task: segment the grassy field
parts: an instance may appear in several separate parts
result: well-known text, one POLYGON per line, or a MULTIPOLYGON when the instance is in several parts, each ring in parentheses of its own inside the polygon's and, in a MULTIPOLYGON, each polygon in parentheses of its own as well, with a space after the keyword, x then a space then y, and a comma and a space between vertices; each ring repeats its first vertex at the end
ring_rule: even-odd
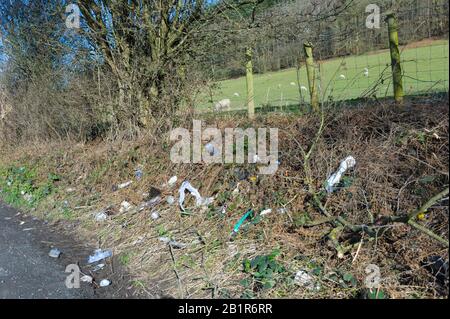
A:
MULTIPOLYGON (((321 87, 321 96, 326 99, 339 100, 346 100, 364 96, 370 88, 373 88, 380 78, 385 78, 384 83, 378 85, 375 90, 377 97, 392 96, 390 57, 388 49, 357 56, 351 56, 320 61, 321 87), (369 71, 368 76, 363 75, 366 67, 369 71)), ((404 90, 406 95, 422 93, 429 91, 448 91, 449 49, 449 40, 425 40, 402 47, 402 64, 404 75, 404 90)), ((293 68, 276 72, 254 75, 255 101, 257 108, 263 105, 280 106, 299 104, 300 98, 299 85, 307 88, 306 70, 304 66, 300 70, 300 84, 297 83, 297 71, 293 68)), ((218 88, 213 94, 213 100, 217 101, 226 98, 231 100, 232 109, 245 109, 246 97, 246 84, 245 77, 221 81, 218 88)), ((199 110, 211 108, 212 104, 209 97, 200 101, 199 110)), ((305 102, 309 102, 309 92, 303 89, 302 94, 305 102)))

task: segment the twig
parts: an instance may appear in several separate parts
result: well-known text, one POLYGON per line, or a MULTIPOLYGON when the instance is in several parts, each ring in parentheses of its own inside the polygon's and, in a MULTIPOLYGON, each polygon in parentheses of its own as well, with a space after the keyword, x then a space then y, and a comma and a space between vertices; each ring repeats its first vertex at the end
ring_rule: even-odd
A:
POLYGON ((438 241, 442 244, 448 248, 449 246, 449 241, 448 241, 437 235, 427 228, 419 224, 412 220, 410 220, 409 219, 408 224, 417 229, 423 232, 434 239, 438 241))

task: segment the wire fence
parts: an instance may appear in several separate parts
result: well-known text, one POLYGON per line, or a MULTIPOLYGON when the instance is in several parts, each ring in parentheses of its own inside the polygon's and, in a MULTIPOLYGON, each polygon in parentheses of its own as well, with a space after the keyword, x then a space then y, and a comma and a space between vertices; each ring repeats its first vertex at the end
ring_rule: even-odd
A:
MULTIPOLYGON (((393 96, 393 90, 388 27, 384 21, 385 15, 381 15, 380 28, 369 29, 366 25, 367 13, 362 12, 359 16, 352 14, 346 24, 319 25, 317 35, 311 42, 314 46, 314 52, 319 98, 323 101, 340 101, 368 97, 384 98, 393 96)), ((449 43, 448 38, 449 14, 449 5, 447 1, 441 1, 433 6, 420 4, 411 8, 398 9, 394 12, 397 19, 404 95, 412 95, 439 92, 449 92, 449 43)), ((259 46, 255 49, 255 64, 260 66, 254 78, 255 106, 286 107, 310 103, 310 95, 304 59, 302 43, 307 40, 301 34, 293 38, 286 37, 285 42, 280 45, 270 44, 271 48, 259 46), (291 54, 285 55, 278 62, 282 70, 274 72, 261 72, 261 61, 270 53, 275 54, 281 50, 290 50, 291 54)), ((245 77, 218 81, 218 86, 209 100, 210 104, 223 99, 230 99, 233 109, 246 109, 245 77)))

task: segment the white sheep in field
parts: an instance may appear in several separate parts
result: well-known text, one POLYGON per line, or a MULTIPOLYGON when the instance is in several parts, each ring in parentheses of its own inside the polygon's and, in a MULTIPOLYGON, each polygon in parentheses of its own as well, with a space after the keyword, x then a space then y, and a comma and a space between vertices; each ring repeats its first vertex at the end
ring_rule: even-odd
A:
POLYGON ((231 106, 231 100, 229 99, 222 99, 216 103, 214 107, 215 109, 215 111, 221 111, 227 109, 225 110, 230 110, 231 106))
POLYGON ((364 76, 367 77, 369 76, 369 72, 368 68, 364 68, 364 76))

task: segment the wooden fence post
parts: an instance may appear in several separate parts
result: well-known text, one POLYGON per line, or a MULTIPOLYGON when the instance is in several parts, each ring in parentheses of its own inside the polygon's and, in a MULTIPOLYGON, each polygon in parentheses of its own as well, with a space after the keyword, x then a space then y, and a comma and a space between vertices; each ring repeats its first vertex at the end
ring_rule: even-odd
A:
POLYGON ((398 27, 397 20, 394 13, 388 13, 386 20, 388 24, 389 40, 390 49, 391 63, 393 82, 394 96, 396 103, 401 104, 403 101, 404 91, 403 93, 402 73, 400 57, 398 34, 398 27))
POLYGON ((255 115, 254 95, 253 76, 252 54, 252 50, 251 48, 247 48, 246 53, 246 73, 247 95, 247 99, 248 115, 249 119, 254 119, 255 115))
POLYGON ((304 51, 306 59, 306 63, 307 73, 309 88, 311 103, 312 109, 316 112, 320 111, 319 110, 318 99, 317 95, 316 82, 316 75, 314 62, 313 55, 313 47, 311 43, 310 42, 306 42, 305 44, 304 42, 304 51))

